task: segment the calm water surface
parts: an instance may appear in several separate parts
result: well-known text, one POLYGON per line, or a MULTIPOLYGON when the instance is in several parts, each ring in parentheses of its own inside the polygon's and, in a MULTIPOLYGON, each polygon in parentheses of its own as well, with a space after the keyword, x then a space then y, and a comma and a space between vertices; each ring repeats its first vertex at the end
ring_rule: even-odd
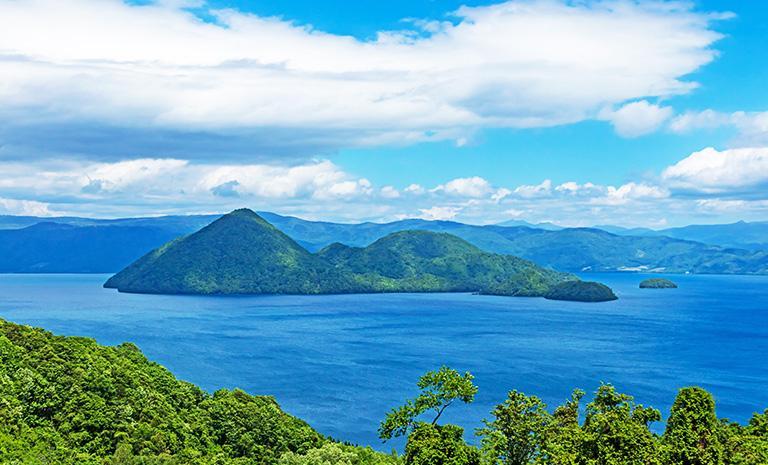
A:
POLYGON ((0 318, 46 328, 58 334, 91 336, 103 344, 136 343, 148 357, 171 369, 178 377, 209 389, 240 387, 254 394, 273 394, 286 410, 304 419, 326 435, 387 450, 376 437, 376 427, 387 411, 415 393, 414 382, 423 372, 443 364, 474 372, 480 391, 474 405, 453 407, 445 418, 473 430, 510 388, 541 396, 552 408, 566 399, 575 386, 593 392, 602 380, 636 396, 637 401, 660 408, 666 414, 679 386, 700 385, 715 393, 719 415, 743 422, 755 411, 768 407, 768 277, 726 276, 675 276, 679 290, 641 290, 636 287, 642 276, 631 274, 587 275, 611 285, 620 297, 619 301, 597 304, 557 302, 542 299, 481 296, 463 294, 217 297, 128 295, 100 288, 105 275, 0 275, 0 318))

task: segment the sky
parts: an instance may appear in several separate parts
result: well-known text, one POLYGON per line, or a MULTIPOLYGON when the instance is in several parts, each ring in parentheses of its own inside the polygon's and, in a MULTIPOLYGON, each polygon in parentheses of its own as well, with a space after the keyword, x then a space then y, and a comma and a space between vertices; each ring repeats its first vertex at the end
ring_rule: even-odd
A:
POLYGON ((225 212, 241 206, 319 220, 354 222, 419 218, 485 224, 517 220, 576 226, 605 225, 662 228, 688 224, 768 221, 768 3, 756 1, 530 0, 488 1, 424 0, 359 1, 325 0, 0 0, 0 215, 116 217, 225 212))

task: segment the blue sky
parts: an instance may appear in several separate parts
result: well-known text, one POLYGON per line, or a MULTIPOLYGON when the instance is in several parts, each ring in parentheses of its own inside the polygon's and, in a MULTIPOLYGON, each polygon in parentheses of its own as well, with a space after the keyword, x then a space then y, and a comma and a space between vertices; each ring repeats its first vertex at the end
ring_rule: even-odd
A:
POLYGON ((552 221, 566 225, 612 224, 653 227, 768 219, 768 66, 763 58, 768 47, 768 5, 763 2, 696 1, 689 2, 566 0, 345 2, 339 1, 241 1, 0 0, 0 214, 114 216, 214 212, 245 206, 316 219, 347 221, 387 221, 411 217, 491 223, 509 220, 552 221))

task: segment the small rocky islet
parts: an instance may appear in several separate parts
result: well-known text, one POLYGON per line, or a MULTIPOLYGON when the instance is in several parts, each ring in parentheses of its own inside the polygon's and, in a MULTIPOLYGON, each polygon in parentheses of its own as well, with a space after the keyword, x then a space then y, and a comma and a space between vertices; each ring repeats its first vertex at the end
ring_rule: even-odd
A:
POLYGON ((652 278, 641 281, 638 288, 645 289, 673 289, 678 287, 676 283, 668 279, 662 278, 652 278))

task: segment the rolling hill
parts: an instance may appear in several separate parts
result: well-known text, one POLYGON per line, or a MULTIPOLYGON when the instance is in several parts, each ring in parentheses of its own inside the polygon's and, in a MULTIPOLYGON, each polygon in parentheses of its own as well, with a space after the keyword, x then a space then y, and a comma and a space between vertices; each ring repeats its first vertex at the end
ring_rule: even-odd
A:
POLYGON ((545 296, 551 287, 563 282, 578 279, 572 275, 542 268, 531 262, 516 257, 485 252, 455 236, 425 231, 402 231, 383 237, 366 248, 356 248, 336 243, 315 254, 309 252, 254 212, 243 208, 224 216, 195 233, 172 241, 149 253, 108 280, 104 285, 122 292, 172 294, 307 294, 397 292, 477 292, 499 295, 522 296, 545 296))

